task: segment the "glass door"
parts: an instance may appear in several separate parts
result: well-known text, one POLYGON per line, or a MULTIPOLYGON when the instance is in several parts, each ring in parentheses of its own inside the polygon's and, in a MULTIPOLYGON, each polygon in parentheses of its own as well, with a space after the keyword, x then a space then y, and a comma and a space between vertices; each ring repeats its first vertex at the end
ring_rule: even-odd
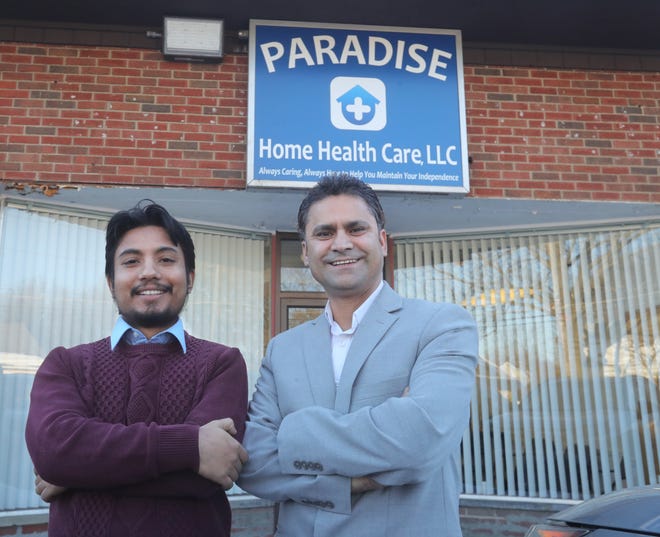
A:
POLYGON ((322 287, 314 280, 308 267, 305 267, 301 259, 301 246, 299 237, 294 234, 281 234, 277 236, 278 248, 278 290, 277 297, 278 303, 276 329, 278 333, 315 318, 323 312, 327 299, 322 287))

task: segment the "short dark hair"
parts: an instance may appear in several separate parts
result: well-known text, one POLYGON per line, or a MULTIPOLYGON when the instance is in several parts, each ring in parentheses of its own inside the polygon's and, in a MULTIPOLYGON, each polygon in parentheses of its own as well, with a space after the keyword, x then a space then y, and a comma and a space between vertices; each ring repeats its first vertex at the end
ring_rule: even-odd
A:
POLYGON ((309 211, 312 205, 330 196, 345 195, 355 196, 364 200, 377 223, 379 231, 385 228, 385 218, 383 209, 376 193, 368 184, 361 180, 347 174, 337 174, 323 177, 307 194, 301 203, 298 212, 298 229, 301 239, 305 239, 305 229, 307 222, 309 211))
POLYGON ((162 206, 148 199, 143 199, 133 208, 117 212, 111 218, 106 229, 105 266, 106 277, 114 280, 114 257, 119 243, 125 234, 133 229, 148 226, 156 226, 164 229, 175 246, 180 246, 184 256, 186 272, 188 274, 195 270, 195 254, 193 241, 189 233, 183 225, 179 222, 162 206))

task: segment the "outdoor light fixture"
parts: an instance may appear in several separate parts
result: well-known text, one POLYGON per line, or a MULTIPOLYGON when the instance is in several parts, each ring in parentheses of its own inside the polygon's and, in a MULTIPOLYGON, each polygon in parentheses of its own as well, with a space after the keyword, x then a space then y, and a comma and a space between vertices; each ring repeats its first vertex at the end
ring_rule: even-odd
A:
POLYGON ((163 54, 168 59, 183 61, 213 61, 218 62, 222 61, 223 51, 223 34, 224 20, 201 19, 177 17, 164 17, 163 54))

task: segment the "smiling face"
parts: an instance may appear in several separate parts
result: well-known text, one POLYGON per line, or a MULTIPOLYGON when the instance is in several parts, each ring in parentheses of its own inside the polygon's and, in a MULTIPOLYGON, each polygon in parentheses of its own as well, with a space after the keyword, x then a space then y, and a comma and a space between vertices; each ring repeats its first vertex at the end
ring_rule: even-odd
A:
POLYGON ((130 325, 144 333, 149 338, 174 324, 177 320, 193 284, 194 272, 186 273, 184 256, 180 247, 173 244, 164 228, 156 226, 141 226, 128 231, 121 239, 117 247, 114 258, 114 278, 108 278, 108 284, 118 307, 119 312, 130 325))
POLYGON ((364 301, 376 288, 382 279, 384 258, 387 254, 387 242, 385 229, 379 229, 376 220, 364 200, 357 196, 343 194, 325 197, 310 207, 305 228, 305 238, 302 243, 302 259, 309 266, 314 277, 324 288, 330 299, 337 298, 346 298, 354 300, 358 304, 364 301))

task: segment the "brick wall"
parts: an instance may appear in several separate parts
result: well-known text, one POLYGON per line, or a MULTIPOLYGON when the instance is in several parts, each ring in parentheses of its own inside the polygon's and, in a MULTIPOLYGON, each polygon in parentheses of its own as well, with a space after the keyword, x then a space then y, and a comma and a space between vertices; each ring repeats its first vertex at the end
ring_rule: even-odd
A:
POLYGON ((660 73, 479 67, 467 66, 465 77, 469 151, 472 159, 471 172, 472 194, 478 197, 651 202, 660 200, 660 73))
MULTIPOLYGON (((247 113, 247 55, 229 54, 221 65, 164 62, 159 51, 121 48, 42 45, 0 42, 0 178, 19 188, 40 188, 45 191, 75 184, 192 186, 210 188, 245 188, 247 113)), ((465 65, 465 82, 472 193, 473 197, 660 202, 660 72, 644 72, 551 69, 465 65)))
POLYGON ((88 47, 46 46, 0 43, 0 176, 3 180, 56 185, 76 184, 155 185, 241 188, 245 186, 245 153, 247 94, 247 56, 235 55, 227 57, 222 65, 165 62, 157 51, 88 47))
MULTIPOLYGON (((531 525, 543 521, 546 517, 567 506, 549 503, 545 505, 538 503, 483 500, 466 500, 461 502, 460 514, 463 537, 523 537, 531 525)), ((253 505, 233 505, 231 533, 233 537, 274 537, 274 511, 272 506, 267 506, 267 502, 256 500, 253 505)), ((25 536, 36 537, 47 537, 47 523, 32 524, 0 527, 0 537, 8 536, 17 537, 25 536)))

